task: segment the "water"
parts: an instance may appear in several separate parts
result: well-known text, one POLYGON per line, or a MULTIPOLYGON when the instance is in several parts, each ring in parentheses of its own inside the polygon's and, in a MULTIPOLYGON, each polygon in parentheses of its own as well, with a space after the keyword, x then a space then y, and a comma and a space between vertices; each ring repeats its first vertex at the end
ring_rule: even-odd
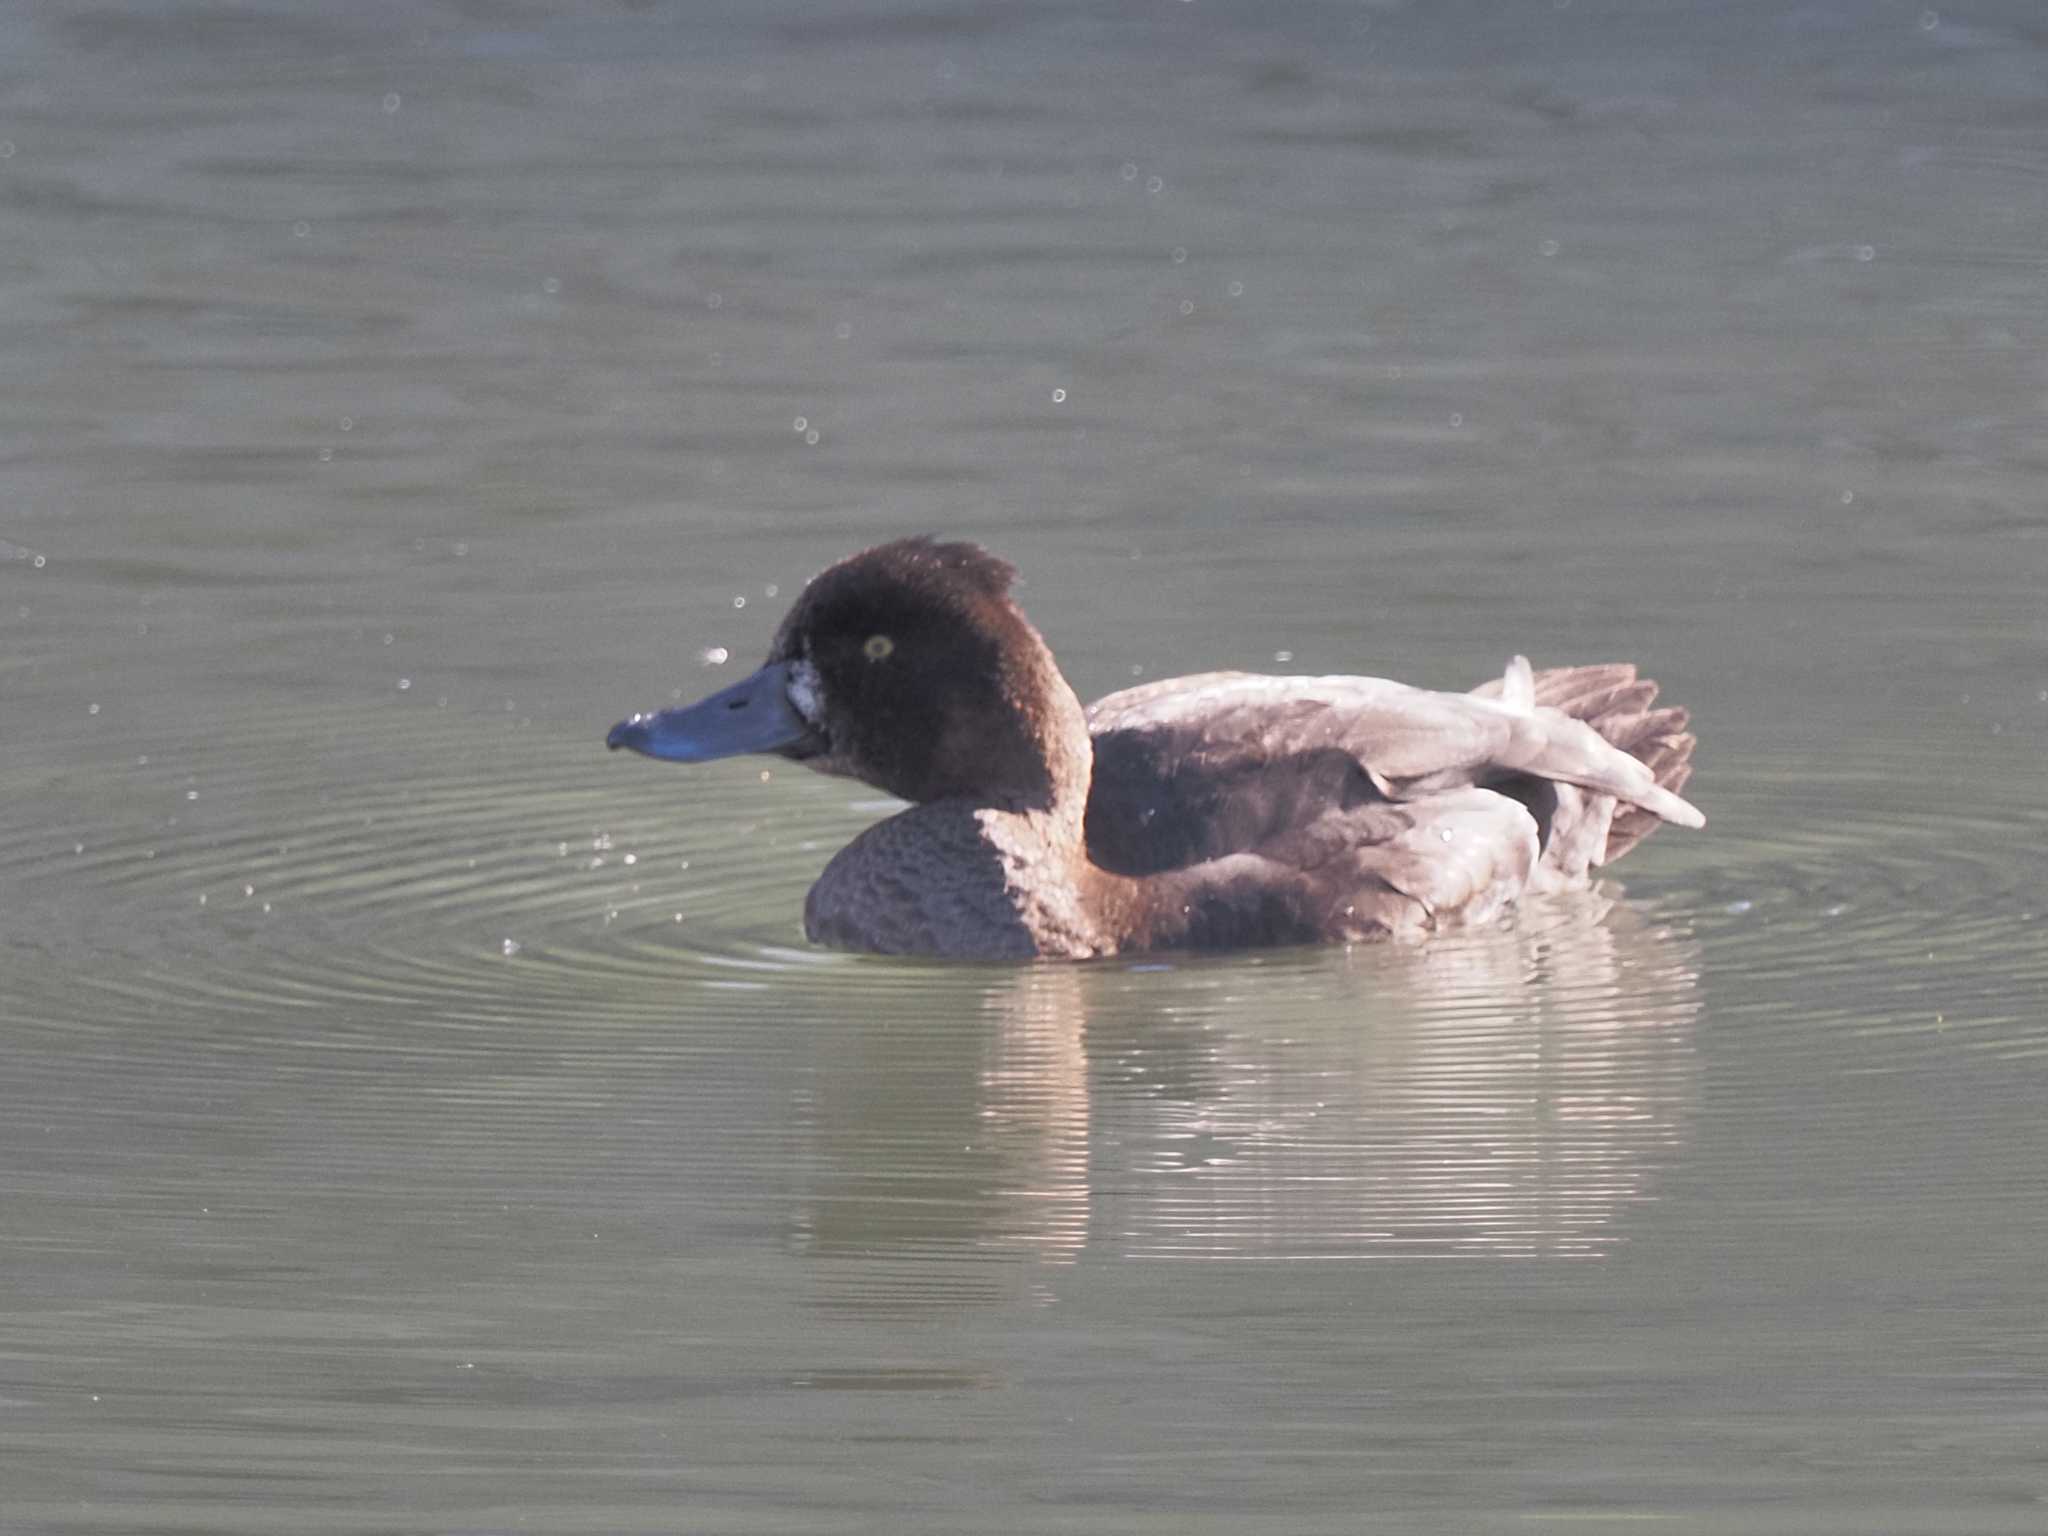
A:
POLYGON ((0 314, 17 387, 0 400, 0 892, 0 1526, 10 1532, 1501 1531, 1659 1520, 1696 1531, 2039 1531, 2048 1520, 2041 1295, 2048 704, 2043 36, 2029 4, 1573 4, 1567 6, 624 8, 567 18, 388 6, 28 8, 0 23, 0 314), (1194 667, 1365 670, 1463 688, 1523 649, 1541 663, 1634 657, 1697 713, 1706 833, 1658 835, 1598 897, 1439 946, 1026 969, 889 963, 812 951, 796 926, 806 882, 881 806, 865 789, 752 762, 674 771, 602 752, 610 721, 735 676, 810 572, 868 541, 925 528, 984 538, 1025 570, 1024 598, 1084 696, 1194 667))

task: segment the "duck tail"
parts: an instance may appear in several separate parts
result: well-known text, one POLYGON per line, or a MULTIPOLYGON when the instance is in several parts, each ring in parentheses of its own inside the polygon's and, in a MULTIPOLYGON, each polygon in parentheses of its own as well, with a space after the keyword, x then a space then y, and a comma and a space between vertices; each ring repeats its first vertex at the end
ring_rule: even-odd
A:
MULTIPOLYGON (((1533 675, 1535 704, 1550 707, 1589 725, 1611 745, 1637 759, 1650 770, 1658 786, 1673 795, 1681 794, 1692 775, 1696 737, 1688 730, 1689 714, 1680 706, 1654 707, 1659 688, 1654 681, 1638 676, 1634 664, 1618 663, 1541 670, 1533 675)), ((1624 803, 1617 804, 1607 833, 1603 864, 1622 857, 1660 824, 1660 818, 1650 810, 1624 803)))

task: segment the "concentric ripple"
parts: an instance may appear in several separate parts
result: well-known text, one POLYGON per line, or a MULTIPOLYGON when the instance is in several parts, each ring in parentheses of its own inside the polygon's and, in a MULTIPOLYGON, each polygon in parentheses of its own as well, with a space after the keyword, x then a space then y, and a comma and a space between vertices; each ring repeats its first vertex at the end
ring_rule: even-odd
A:
POLYGON ((672 1018, 678 986, 734 991, 790 984, 836 960, 804 945, 796 917, 803 858, 823 855, 863 819, 831 785, 761 785, 759 774, 610 776, 601 744, 548 741, 505 725, 515 776, 483 778, 471 767, 474 725, 410 717, 398 742, 387 716, 323 735, 350 743, 345 753, 307 753, 304 733, 270 720, 225 742, 155 739, 146 759, 96 767, 102 803, 108 778, 130 782, 125 821, 9 827, 0 843, 0 875, 29 893, 19 943, 94 960, 74 976, 106 1019, 179 1001, 239 1014, 360 1003, 457 1013, 479 1023, 553 1016, 602 982, 612 1006, 629 1006, 632 987, 645 984, 646 1006, 672 1018))
POLYGON ((1929 802, 1919 786, 1940 781, 1932 766, 1921 776, 1905 764, 1882 781, 1807 783, 1773 797, 1771 781, 1758 776, 1751 808, 1739 805, 1710 862, 1700 860, 1692 878, 1658 887, 1651 908, 1684 918, 1712 948, 1731 1012, 1782 1019, 1784 998, 1799 997, 1798 1025, 1812 1039, 1842 1030, 1865 1042, 1843 1058, 1858 1073, 1910 1066, 1911 1054, 1878 1042, 1927 1032, 1943 1035, 1943 1046, 2017 1059, 2048 1054, 2048 1027, 2039 1004, 2048 993, 2048 808, 2016 782, 1998 796, 1929 802))
POLYGON ((783 1190, 776 1221, 811 1264, 818 1305, 887 1311, 1045 1288, 1086 1250, 1155 1262, 1599 1256, 1620 1242, 1714 1106, 1766 1096, 1785 1072, 1901 1072, 1958 1049, 2011 1060, 2048 1053, 2035 1000, 2048 991, 2041 811, 2016 803, 1902 824, 1865 785, 1833 790, 1861 813, 1785 816, 1787 798, 1833 804, 1824 785, 1721 797, 1709 843, 1661 842, 1626 866, 1632 889, 1529 907, 1512 927, 1424 945, 1013 968, 880 961, 817 951, 797 931, 803 889, 833 849, 884 808, 858 787, 773 768, 615 772, 595 740, 564 741, 508 721, 481 774, 475 723, 439 715, 277 719, 151 739, 149 761, 96 759, 79 774, 80 804, 123 804, 124 819, 11 826, 0 841, 0 875, 28 896, 13 932, 15 1029, 49 1048, 17 1062, 24 1090, 82 1106, 167 1093, 272 1114, 264 1083, 316 1081, 340 1141, 433 1104, 446 1176, 489 1177, 502 1156, 505 1116, 568 1139, 621 1115, 686 1118, 783 1190), (1762 1032, 1707 1085, 1701 1039, 1708 1019, 1762 1032))

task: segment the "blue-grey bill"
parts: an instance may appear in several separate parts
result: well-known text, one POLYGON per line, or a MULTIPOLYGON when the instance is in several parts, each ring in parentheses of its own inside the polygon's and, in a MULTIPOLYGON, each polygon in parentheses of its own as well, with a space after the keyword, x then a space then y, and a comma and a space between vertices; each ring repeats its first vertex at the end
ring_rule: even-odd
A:
POLYGON ((704 762, 744 754, 776 751, 799 743, 810 734, 810 728, 789 703, 787 664, 772 663, 725 689, 691 705, 650 713, 637 713, 611 728, 606 743, 612 749, 625 747, 659 759, 682 762, 704 762))

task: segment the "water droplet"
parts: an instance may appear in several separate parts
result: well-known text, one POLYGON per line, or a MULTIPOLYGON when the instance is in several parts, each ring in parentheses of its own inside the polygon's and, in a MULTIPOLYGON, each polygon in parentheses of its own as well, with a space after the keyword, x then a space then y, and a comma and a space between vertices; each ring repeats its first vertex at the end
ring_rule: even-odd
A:
POLYGON ((88 706, 88 714, 97 716, 101 711, 101 706, 97 703, 90 703, 88 706))
POLYGON ((185 791, 185 798, 188 802, 195 801, 199 798, 199 792, 195 789, 185 791))
POLYGON ((1125 162, 1120 169, 1121 178, 1127 182, 1135 180, 1139 172, 1139 168, 1135 163, 1125 162))
POLYGON ((34 569, 45 569, 47 562, 47 557, 42 554, 35 554, 32 558, 31 562, 34 569))
POLYGON ((836 338, 843 341, 849 339, 853 333, 853 329, 850 323, 842 321, 836 325, 834 333, 836 338))
POLYGON ((1561 250, 1561 243, 1554 239, 1546 239, 1539 242, 1538 250, 1543 257, 1553 257, 1559 254, 1561 250))
POLYGON ((723 665, 729 658, 729 651, 724 646, 713 646, 705 649, 700 653, 700 664, 707 666, 723 665))
POLYGON ((1227 290, 1230 296, 1235 297, 1242 296, 1246 290, 1243 281, 1231 281, 1227 290))
POLYGON ((779 591, 779 585, 772 583, 764 585, 763 591, 765 596, 772 599, 778 595, 779 591))
POLYGON ((809 425, 807 417, 799 415, 793 420, 793 430, 800 434, 806 431, 809 425))
POLYGON ((552 276, 543 277, 541 287, 544 293, 551 295, 558 294, 562 286, 560 279, 552 276))
POLYGON ((1865 244, 1855 247, 1855 259, 1860 262, 1872 262, 1876 255, 1875 246, 1865 244))
POLYGON ((407 691, 411 689, 412 685, 412 679, 408 677, 403 677, 398 680, 397 688, 401 691, 407 691))
POLYGON ((706 299, 707 308, 715 309, 720 308, 723 302, 721 294, 715 292, 708 295, 706 299))
POLYGON ((772 776, 770 770, 762 769, 759 775, 760 782, 766 783, 770 781, 772 776))
POLYGON ((305 239, 310 235, 311 227, 309 222, 299 221, 294 224, 292 232, 295 238, 305 239))
POLYGON ((522 947, 518 941, 509 937, 502 940, 501 947, 501 953, 508 958, 518 955, 522 947))
POLYGON ((804 433, 804 439, 807 445, 815 446, 821 441, 821 435, 818 429, 813 428, 804 433))
POLYGON ((1463 426, 1465 421, 1463 413, 1452 413, 1449 419, 1449 424, 1454 428, 1459 428, 1463 426))
POLYGON ((254 885, 246 882, 243 888, 243 893, 245 898, 253 898, 255 891, 254 885))
POLYGON ((1068 399, 1067 392, 1064 388, 1054 388, 1051 393, 1052 402, 1056 404, 1063 403, 1068 399))
POLYGON ((353 418, 349 416, 344 416, 339 419, 338 425, 341 431, 345 432, 349 432, 353 430, 355 423, 353 418))
POLYGON ((386 646, 390 646, 394 644, 395 640, 395 634, 387 632, 382 635, 381 639, 381 643, 386 646))
POLYGON ((1162 177, 1155 175, 1147 179, 1147 192, 1156 195, 1162 192, 1165 184, 1162 177))
POLYGON ((1840 493, 1840 498, 1841 504, 1845 506, 1853 504, 1855 499, 1855 493, 1851 490, 1845 490, 1840 493))
POLYGON ((1184 300, 1180 303, 1179 312, 1184 316, 1191 315, 1196 308, 1192 300, 1184 300))
POLYGON ((320 462, 332 462, 334 455, 334 450, 331 448, 323 448, 318 451, 317 456, 320 462))
POLYGON ((1922 12, 1917 20, 1921 30, 1931 31, 1939 27, 1940 19, 1939 14, 1935 11, 1930 9, 1922 12))
POLYGON ((15 143, 10 140, 0 140, 0 159, 12 159, 17 152, 15 143))
POLYGON ((736 609, 743 609, 746 605, 746 599, 744 595, 736 594, 732 600, 732 606, 736 609))
POLYGON ((396 114, 402 107, 402 96, 396 92, 386 93, 382 100, 382 110, 387 114, 396 114))
POLYGON ((1753 901, 1745 899, 1727 903, 1725 909, 1729 914, 1736 915, 1746 914, 1752 910, 1754 905, 1753 901))
POLYGON ((1178 265, 1186 263, 1188 254, 1186 248, 1176 246, 1171 253, 1171 259, 1174 264, 1178 265))
POLYGON ((1273 660, 1277 663, 1290 663, 1294 658, 1294 653, 1287 649, 1276 650, 1273 660))

